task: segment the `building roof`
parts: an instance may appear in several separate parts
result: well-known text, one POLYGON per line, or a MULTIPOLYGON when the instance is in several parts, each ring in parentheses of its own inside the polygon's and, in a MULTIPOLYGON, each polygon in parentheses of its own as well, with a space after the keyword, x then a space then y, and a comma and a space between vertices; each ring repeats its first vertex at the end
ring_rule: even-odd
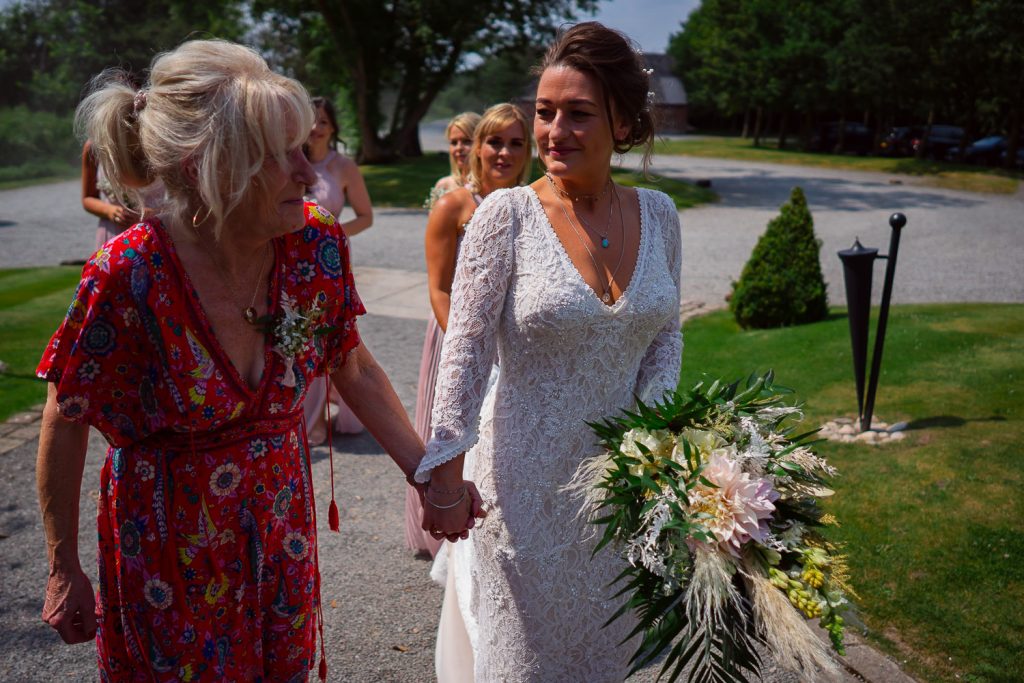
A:
POLYGON ((673 74, 673 60, 668 54, 648 53, 642 56, 648 67, 654 71, 651 77, 652 88, 655 93, 655 103, 667 105, 687 105, 687 96, 685 88, 681 80, 673 74))

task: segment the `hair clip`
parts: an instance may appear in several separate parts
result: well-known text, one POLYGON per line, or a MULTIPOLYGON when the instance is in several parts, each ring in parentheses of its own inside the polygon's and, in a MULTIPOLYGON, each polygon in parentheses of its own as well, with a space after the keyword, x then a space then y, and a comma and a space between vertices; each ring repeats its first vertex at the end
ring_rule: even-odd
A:
POLYGON ((645 68, 641 70, 647 75, 650 76, 654 73, 654 69, 652 68, 645 68))
POLYGON ((147 106, 147 93, 143 90, 139 89, 136 93, 133 100, 133 114, 137 115, 141 111, 147 106))

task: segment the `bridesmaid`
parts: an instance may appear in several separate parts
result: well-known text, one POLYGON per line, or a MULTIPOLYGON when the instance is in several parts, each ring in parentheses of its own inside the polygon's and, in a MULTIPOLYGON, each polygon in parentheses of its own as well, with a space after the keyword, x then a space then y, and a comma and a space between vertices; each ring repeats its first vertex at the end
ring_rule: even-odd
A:
POLYGON ((463 186, 467 181, 469 170, 469 153, 473 142, 474 132, 481 119, 480 115, 474 112, 462 112, 451 119, 445 131, 445 136, 449 144, 449 159, 451 171, 450 175, 440 178, 433 187, 426 203, 426 208, 431 209, 439 198, 446 193, 463 186))
MULTIPOLYGON (((449 313, 451 288, 459 245, 464 229, 483 197, 495 190, 524 184, 528 180, 532 147, 529 122, 518 108, 510 104, 499 104, 488 109, 475 127, 472 145, 467 155, 466 184, 445 194, 438 199, 429 215, 425 239, 429 294, 434 316, 428 324, 421 360, 415 416, 415 428, 425 442, 431 436, 430 421, 438 364, 449 313)), ((422 504, 416 489, 409 486, 406 498, 406 539, 409 547, 425 558, 436 554, 441 542, 421 528, 422 504)), ((456 146, 452 143, 453 177, 456 170, 454 150, 456 146)), ((455 127, 462 114, 454 118, 448 129, 455 127)))
MULTIPOLYGON (((315 111, 314 125, 304 149, 317 178, 307 193, 320 205, 336 217, 347 236, 351 237, 371 227, 373 220, 372 206, 365 182, 355 162, 337 151, 339 129, 335 109, 328 99, 315 96, 312 100, 315 111), (341 224, 339 216, 347 203, 356 215, 350 220, 341 224)), ((329 399, 327 389, 321 382, 309 388, 305 401, 308 441, 311 446, 324 443, 329 436, 326 418, 328 403, 335 433, 356 434, 363 430, 363 426, 332 386, 329 399)))
POLYGON ((144 204, 145 215, 132 207, 133 201, 128 197, 118 198, 105 174, 103 167, 96 158, 91 141, 86 140, 83 147, 81 163, 82 175, 82 205, 85 211, 99 218, 95 239, 94 251, 99 249, 108 241, 139 221, 154 215, 154 209, 160 205, 164 191, 162 182, 157 181, 139 191, 144 204))

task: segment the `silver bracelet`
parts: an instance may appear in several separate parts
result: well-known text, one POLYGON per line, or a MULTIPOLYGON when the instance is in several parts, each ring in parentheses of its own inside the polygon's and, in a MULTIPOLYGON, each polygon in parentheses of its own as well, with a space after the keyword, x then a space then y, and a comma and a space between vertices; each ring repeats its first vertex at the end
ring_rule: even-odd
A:
POLYGON ((451 504, 445 505, 439 505, 430 500, 428 496, 424 495, 424 499, 433 507, 437 509, 443 510, 450 509, 454 508, 461 504, 466 498, 466 493, 464 489, 460 497, 460 498, 451 504))

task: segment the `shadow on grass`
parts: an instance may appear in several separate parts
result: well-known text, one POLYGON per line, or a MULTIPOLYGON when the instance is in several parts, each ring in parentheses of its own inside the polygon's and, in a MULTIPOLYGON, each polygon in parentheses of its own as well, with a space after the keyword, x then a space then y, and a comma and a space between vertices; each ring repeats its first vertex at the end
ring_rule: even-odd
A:
POLYGON ((957 416, 947 415, 939 415, 910 421, 905 430, 915 430, 931 428, 948 428, 961 427, 970 422, 1003 422, 1007 420, 1004 416, 996 415, 979 418, 965 418, 957 416))

